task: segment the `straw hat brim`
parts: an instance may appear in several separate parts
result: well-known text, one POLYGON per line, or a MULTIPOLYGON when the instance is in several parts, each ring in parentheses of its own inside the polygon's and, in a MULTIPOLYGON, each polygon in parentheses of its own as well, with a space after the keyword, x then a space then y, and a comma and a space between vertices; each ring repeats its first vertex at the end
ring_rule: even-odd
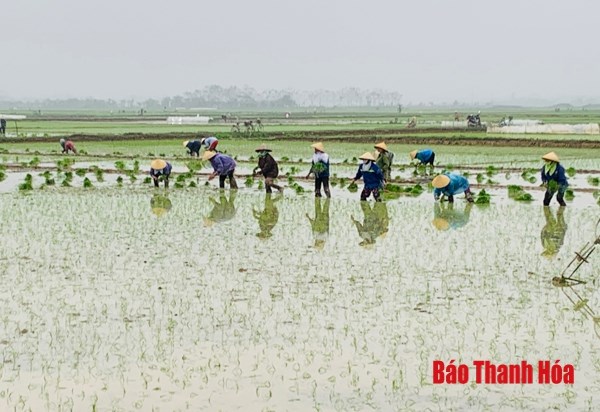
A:
POLYGON ((551 152, 549 153, 548 153, 543 156, 542 157, 543 160, 547 160, 559 163, 559 158, 556 154, 555 152, 551 152))
POLYGON ((324 152, 324 145, 320 142, 317 143, 313 144, 312 143, 311 147, 319 151, 324 152))
POLYGON ((264 145, 262 145, 255 149, 255 152, 259 152, 264 151, 270 152, 273 150, 264 145))
POLYGON ((168 212, 168 209, 159 207, 154 207, 153 206, 152 211, 157 217, 161 217, 162 216, 168 212))
POLYGON ((415 158, 417 154, 417 150, 413 150, 409 155, 411 159, 415 159, 415 158))
POLYGON ((373 147, 381 149, 387 152, 388 150, 387 146, 385 142, 382 142, 377 144, 373 147))
POLYGON ((161 159, 156 159, 151 162, 151 168, 155 170, 159 170, 163 169, 167 166, 167 162, 161 159))
POLYGON ((183 143, 183 147, 186 147, 188 145, 189 141, 184 141, 183 143))
POLYGON ((369 160, 374 161, 376 160, 374 156, 369 152, 365 152, 364 154, 359 157, 359 159, 364 160, 369 160))
POLYGON ((209 160, 213 158, 216 154, 216 152, 210 151, 205 151, 202 156, 202 160, 209 160))
POLYGON ((444 175, 437 175, 432 181, 432 186, 436 188, 442 188, 446 187, 450 183, 450 179, 448 176, 444 175))

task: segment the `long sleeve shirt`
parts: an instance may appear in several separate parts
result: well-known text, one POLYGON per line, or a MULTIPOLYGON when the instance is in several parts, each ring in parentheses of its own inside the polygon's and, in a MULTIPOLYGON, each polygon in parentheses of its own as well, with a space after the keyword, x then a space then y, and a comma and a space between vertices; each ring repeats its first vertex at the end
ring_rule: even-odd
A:
POLYGON ((545 167, 542 167, 541 172, 541 178, 543 183, 546 183, 550 181, 555 181, 561 186, 568 186, 568 181, 565 174, 565 169, 560 163, 556 165, 556 167, 552 174, 547 173, 545 167))
POLYGON ((425 163, 429 162, 434 153, 431 149, 424 149, 419 151, 418 151, 414 158, 418 159, 421 163, 425 163))
POLYGON ((376 163, 378 167, 382 170, 385 180, 391 180, 391 168, 394 154, 386 151, 379 154, 376 163))
POLYGON ((469 189, 470 185, 467 179, 460 175, 452 173, 446 173, 444 174, 450 178, 450 183, 446 187, 442 188, 434 188, 434 196, 436 199, 440 197, 440 195, 451 196, 462 193, 469 189))
POLYGON ((232 157, 219 153, 218 152, 215 156, 210 159, 210 162, 214 170, 219 176, 226 175, 235 170, 236 163, 232 157))
POLYGON ((374 189, 383 187, 383 182, 384 178, 382 170, 374 163, 372 161, 368 170, 363 170, 363 164, 359 165, 357 172, 354 178, 356 181, 362 177, 364 181, 364 185, 366 189, 374 189))
POLYGON ((279 170, 278 169, 278 165, 274 158, 269 154, 268 154, 263 157, 260 157, 258 161, 258 167, 260 168, 261 174, 265 177, 274 178, 278 177, 279 170))
POLYGON ((329 160, 329 154, 322 152, 317 152, 319 153, 314 153, 312 159, 312 163, 310 172, 314 173, 316 178, 320 178, 329 177, 330 170, 329 169, 330 165, 329 160))
POLYGON ((199 154, 201 148, 201 144, 200 141, 196 140, 192 141, 190 141, 186 146, 190 154, 197 153, 195 154, 199 154))
POLYGON ((162 169, 155 169, 151 168, 150 171, 150 175, 153 177, 157 178, 162 175, 167 176, 167 177, 171 174, 172 166, 170 163, 166 162, 168 164, 162 169))
POLYGON ((216 147, 218 143, 217 137, 211 136, 204 139, 204 145, 207 150, 214 150, 216 147))

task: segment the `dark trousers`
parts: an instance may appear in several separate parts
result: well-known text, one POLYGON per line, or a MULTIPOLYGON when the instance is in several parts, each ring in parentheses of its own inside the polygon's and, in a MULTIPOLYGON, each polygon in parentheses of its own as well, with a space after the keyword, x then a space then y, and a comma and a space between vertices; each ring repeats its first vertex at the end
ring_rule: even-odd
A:
POLYGON ((362 200, 360 201, 366 201, 371 194, 372 194, 375 200, 377 201, 381 201, 380 195, 379 188, 370 189, 366 188, 363 188, 360 199, 362 200))
MULTIPOLYGON (((164 184, 165 188, 168 188, 169 186, 169 175, 164 175, 164 184)), ((154 184, 155 187, 159 187, 159 176, 152 176, 154 184)))
POLYGON ((278 190, 280 192, 282 192, 283 188, 280 186, 274 183, 274 178, 270 177, 265 177, 265 185, 266 193, 272 193, 272 188, 274 188, 278 190))
MULTIPOLYGON (((474 201, 472 193, 470 190, 470 188, 469 188, 467 189, 464 191, 466 199, 469 203, 473 203, 474 201)), ((449 203, 453 203, 454 201, 454 197, 453 195, 449 195, 448 197, 448 201, 449 203)))
POLYGON ((564 193, 566 192, 567 186, 558 186, 558 189, 554 189, 552 190, 548 188, 546 191, 543 202, 544 206, 549 206, 551 200, 555 193, 557 193, 557 202, 562 206, 566 206, 566 204, 564 200, 564 193))
POLYGON ((228 177, 229 181, 230 187, 232 189, 236 189, 238 188, 237 183, 234 176, 234 171, 230 171, 229 173, 222 175, 219 176, 219 186, 222 190, 224 187, 225 181, 228 177))
POLYGON ((326 177, 315 177, 315 196, 317 197, 321 197, 321 186, 323 186, 324 191, 327 198, 331 197, 329 185, 329 178, 328 176, 326 177))

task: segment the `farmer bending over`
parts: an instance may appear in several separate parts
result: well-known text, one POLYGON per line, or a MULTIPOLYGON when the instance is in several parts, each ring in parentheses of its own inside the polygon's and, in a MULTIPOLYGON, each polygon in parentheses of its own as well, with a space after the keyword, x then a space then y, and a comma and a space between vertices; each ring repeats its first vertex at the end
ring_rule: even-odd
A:
POLYGON ((445 173, 437 176, 431 181, 434 188, 434 197, 436 201, 440 199, 440 195, 447 196, 450 203, 454 203, 454 195, 464 192, 468 202, 474 202, 468 180, 464 177, 460 175, 452 173, 445 173))
POLYGON ((212 151, 205 151, 202 157, 202 160, 209 160, 214 170, 208 177, 209 181, 213 179, 218 175, 219 177, 219 186, 222 190, 224 188, 225 180, 229 178, 230 189, 237 189, 238 187, 234 175, 236 163, 232 157, 212 151))
POLYGON ((192 140, 194 141, 184 141, 182 145, 186 148, 189 155, 199 157, 199 153, 201 148, 201 142, 197 140, 192 140))
POLYGON ((60 144, 62 148, 62 153, 68 154, 70 150, 71 151, 75 154, 77 154, 77 151, 72 141, 63 139, 60 139, 60 144))
POLYGON ((545 163, 541 170, 542 185, 547 188, 543 202, 544 206, 549 206, 551 200, 555 193, 557 193, 557 201, 562 206, 566 206, 564 199, 564 193, 566 192, 568 185, 568 181, 565 175, 565 168, 559 163, 559 159, 555 152, 550 152, 541 157, 545 163))
POLYGON ((371 193, 376 201, 381 201, 379 192, 383 187, 384 178, 383 173, 379 167, 375 162, 374 156, 370 153, 366 151, 360 158, 363 162, 358 168, 357 172, 352 182, 353 183, 362 177, 364 181, 364 187, 361 193, 360 198, 361 201, 366 201, 371 193))
POLYGON ((255 150, 258 154, 258 166, 253 170, 253 174, 259 173, 263 175, 265 179, 265 185, 266 193, 272 193, 272 188, 277 189, 281 194, 283 191, 283 187, 275 184, 274 181, 278 176, 279 171, 278 168, 278 164, 270 154, 272 150, 263 145, 262 145, 255 150))
POLYGON ((213 136, 209 136, 211 137, 202 138, 200 143, 204 146, 206 151, 216 151, 216 148, 219 142, 217 138, 213 136))
POLYGON ((153 181, 155 187, 159 187, 159 179, 162 175, 164 182, 164 187, 168 189, 169 183, 169 177, 171 173, 172 168, 171 164, 161 159, 156 159, 151 162, 150 176, 152 177, 153 181))
POLYGON ((415 159, 419 161, 421 165, 425 165, 429 164, 433 167, 434 166, 435 154, 431 149, 424 149, 420 150, 415 150, 409 153, 411 161, 415 159))
POLYGON ((314 155, 313 153, 311 168, 306 177, 308 179, 312 173, 315 175, 315 197, 321 197, 321 186, 323 186, 325 194, 327 198, 331 197, 329 185, 329 155, 324 152, 324 145, 320 142, 310 145, 314 150, 314 155))

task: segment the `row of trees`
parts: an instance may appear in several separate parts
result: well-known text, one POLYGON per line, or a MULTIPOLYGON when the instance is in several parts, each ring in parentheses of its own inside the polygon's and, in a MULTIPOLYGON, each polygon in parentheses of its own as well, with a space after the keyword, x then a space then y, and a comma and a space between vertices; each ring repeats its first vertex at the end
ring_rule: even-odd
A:
POLYGON ((402 95, 398 93, 380 90, 366 90, 355 88, 347 88, 335 91, 329 90, 302 91, 290 90, 269 90, 261 91, 248 87, 224 87, 216 85, 211 85, 198 90, 160 99, 135 100, 131 99, 118 100, 110 99, 105 100, 92 98, 68 99, 50 99, 30 101, 0 100, 0 107, 20 109, 25 108, 29 109, 33 107, 40 109, 92 109, 115 110, 143 108, 147 110, 173 110, 179 108, 253 109, 291 109, 301 107, 369 107, 396 106, 400 103, 402 95))

